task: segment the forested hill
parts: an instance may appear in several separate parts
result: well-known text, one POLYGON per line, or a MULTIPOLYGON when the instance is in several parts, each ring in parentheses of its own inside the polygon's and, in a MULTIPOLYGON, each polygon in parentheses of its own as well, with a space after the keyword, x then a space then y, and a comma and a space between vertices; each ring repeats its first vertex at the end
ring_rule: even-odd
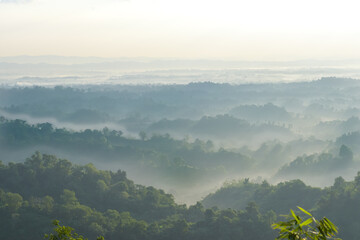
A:
POLYGON ((260 213, 256 205, 250 204, 243 210, 228 210, 206 209, 199 203, 193 206, 188 207, 176 204, 172 196, 152 187, 147 187, 135 184, 127 178, 125 172, 119 170, 115 172, 98 170, 91 164, 81 166, 72 164, 70 161, 50 155, 43 155, 37 152, 23 163, 0 164, 0 239, 38 240, 43 238, 43 234, 51 230, 51 220, 58 219, 64 224, 74 227, 82 234, 92 239, 99 235, 103 235, 107 239, 131 239, 135 240, 154 239, 262 239, 274 239, 275 231, 271 230, 270 225, 276 218, 274 212, 260 213))
MULTIPOLYGON (((261 176, 265 178, 274 176, 279 179, 289 179, 300 178, 306 181, 318 176, 317 183, 321 180, 322 186, 329 186, 329 182, 339 175, 346 176, 352 176, 360 166, 356 152, 353 154, 351 149, 343 145, 337 146, 344 142, 348 145, 349 140, 336 143, 332 148, 332 152, 325 152, 307 156, 299 149, 317 148, 319 144, 317 140, 301 140, 285 144, 277 142, 264 143, 257 150, 253 151, 245 148, 231 149, 218 148, 210 141, 182 139, 175 139, 168 134, 147 136, 145 133, 136 138, 123 135, 122 131, 105 128, 101 130, 88 130, 78 131, 55 127, 49 123, 30 124, 22 120, 9 120, 0 116, 0 160, 20 162, 37 150, 70 159, 74 162, 80 164, 91 162, 103 169, 116 169, 120 168, 126 171, 131 178, 139 183, 155 186, 168 190, 175 195, 178 202, 194 203, 211 192, 224 181, 232 178, 261 176), (299 156, 293 158, 288 155, 299 156)), ((341 139, 351 135, 345 135, 341 139)), ((355 144, 351 144, 355 148, 355 144)))
MULTIPOLYGON (((211 141, 204 141, 198 140, 190 141, 185 139, 177 140, 167 135, 154 135, 150 137, 132 138, 124 136, 121 131, 111 130, 107 128, 96 130, 75 131, 56 127, 48 123, 36 124, 32 125, 22 120, 8 120, 0 117, 0 158, 9 159, 20 161, 37 150, 69 158, 76 163, 91 162, 104 168, 120 168, 125 170, 138 181, 149 184, 165 187, 169 189, 176 189, 179 197, 190 189, 201 184, 208 184, 212 182, 220 182, 228 175, 249 173, 253 170, 256 163, 253 159, 240 153, 223 149, 215 149, 211 141)), ((191 200, 191 195, 186 197, 191 200)))
POLYGON ((289 209, 293 209, 297 206, 302 206, 307 209, 313 208, 320 199, 326 195, 326 190, 305 185, 301 180, 294 180, 280 183, 276 185, 271 185, 265 181, 261 183, 254 183, 249 181, 249 179, 236 181, 225 183, 223 187, 219 189, 214 193, 207 196, 202 202, 207 207, 212 207, 216 206, 222 209, 232 208, 235 209, 244 209, 249 202, 253 201, 258 205, 261 211, 267 211, 272 210, 279 214, 288 214, 289 209))
POLYGON ((258 205, 261 212, 272 210, 279 214, 287 214, 289 207, 293 209, 297 206, 302 206, 312 211, 316 216, 321 217, 325 216, 332 220, 339 228, 339 237, 348 240, 356 240, 360 238, 358 229, 360 228, 360 221, 358 217, 360 214, 359 202, 360 204, 360 172, 358 172, 353 181, 346 181, 341 177, 336 178, 332 186, 323 189, 307 186, 299 180, 295 180, 287 182, 283 182, 276 185, 270 185, 265 181, 262 183, 252 183, 247 179, 231 182, 226 184, 220 189, 214 193, 207 196, 202 202, 206 208, 216 206, 222 209, 243 209, 248 202, 253 202, 258 205))
POLYGON ((340 229, 340 236, 344 239, 357 240, 360 222, 357 218, 360 212, 357 206, 360 200, 360 174, 353 181, 347 182, 341 177, 337 178, 333 186, 323 189, 309 187, 299 180, 281 183, 274 186, 265 182, 261 184, 253 183, 247 179, 229 184, 203 200, 205 207, 200 203, 190 206, 175 204, 173 196, 155 188, 139 185, 128 179, 125 172, 119 170, 115 172, 96 169, 92 164, 82 165, 74 165, 70 161, 37 152, 22 163, 0 163, 0 239, 41 239, 44 233, 49 232, 51 228, 51 220, 58 219, 64 224, 74 227, 82 234, 92 239, 99 235, 104 235, 106 239, 132 239, 136 240, 151 239, 240 239, 249 240, 258 239, 273 240, 276 234, 270 227, 272 223, 279 219, 278 214, 288 213, 288 209, 303 206, 315 213, 319 217, 328 216, 340 229))

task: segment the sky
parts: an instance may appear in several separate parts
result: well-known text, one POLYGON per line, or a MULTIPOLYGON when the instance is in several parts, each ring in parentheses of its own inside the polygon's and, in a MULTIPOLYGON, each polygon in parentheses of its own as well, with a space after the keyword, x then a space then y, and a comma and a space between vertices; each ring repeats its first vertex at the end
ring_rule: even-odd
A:
POLYGON ((290 0, 254 0, 250 1, 234 0, 71 0, 0 0, 0 57, 23 55, 50 55, 73 56, 176 58, 193 59, 241 60, 256 61, 281 61, 311 59, 360 59, 360 17, 359 10, 360 4, 356 1, 290 0))

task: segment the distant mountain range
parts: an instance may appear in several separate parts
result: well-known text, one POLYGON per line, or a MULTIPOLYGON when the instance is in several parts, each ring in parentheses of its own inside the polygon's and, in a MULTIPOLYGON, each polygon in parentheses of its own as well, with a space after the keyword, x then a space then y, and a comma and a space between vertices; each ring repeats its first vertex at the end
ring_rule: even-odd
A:
POLYGON ((295 67, 322 67, 341 66, 360 65, 360 59, 336 60, 321 60, 307 59, 295 61, 243 61, 202 59, 187 59, 165 58, 147 58, 143 57, 133 58, 128 58, 124 57, 118 58, 89 57, 69 56, 44 55, 40 56, 34 56, 22 55, 20 56, 16 56, 0 57, 0 63, 32 64, 53 64, 57 65, 100 64, 128 64, 149 65, 151 66, 158 65, 165 68, 165 65, 174 66, 204 67, 221 67, 219 68, 228 67, 295 67))

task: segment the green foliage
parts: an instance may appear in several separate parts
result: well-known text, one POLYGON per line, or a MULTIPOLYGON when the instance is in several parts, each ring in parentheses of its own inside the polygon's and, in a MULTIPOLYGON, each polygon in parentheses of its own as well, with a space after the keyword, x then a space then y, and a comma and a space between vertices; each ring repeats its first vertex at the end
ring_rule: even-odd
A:
POLYGON ((317 211, 318 215, 325 215, 331 219, 334 219, 334 223, 341 229, 339 236, 340 237, 347 240, 355 240, 360 239, 360 233, 358 230, 360 227, 360 210, 358 206, 360 199, 360 172, 358 172, 353 181, 347 181, 340 177, 336 179, 333 186, 327 188, 327 194, 321 199, 317 205, 317 211))
POLYGON ((290 209, 300 205, 304 206, 306 208, 310 208, 325 195, 326 192, 320 189, 305 185, 301 180, 294 180, 280 183, 276 185, 271 185, 267 182, 257 183, 252 182, 247 179, 237 181, 229 182, 214 193, 207 196, 202 202, 207 207, 212 207, 217 206, 222 209, 230 208, 237 209, 244 209, 250 201, 256 202, 260 209, 260 210, 264 212, 272 210, 279 214, 285 214, 290 209))
POLYGON ((297 208, 304 214, 307 215, 307 219, 303 219, 299 216, 295 214, 294 210, 290 210, 291 214, 287 216, 288 221, 283 221, 273 224, 272 227, 280 230, 279 235, 276 239, 302 240, 322 240, 333 239, 342 240, 334 237, 338 232, 337 228, 328 218, 324 217, 320 220, 316 220, 314 216, 307 211, 300 207, 297 208))
POLYGON ((353 159, 353 153, 351 149, 345 145, 341 145, 338 156, 334 156, 329 153, 313 154, 308 156, 306 155, 297 157, 296 159, 280 168, 276 176, 281 178, 286 177, 301 177, 305 175, 311 176, 315 176, 319 174, 326 174, 333 171, 337 171, 349 168, 355 166, 353 159))
MULTIPOLYGON (((75 233, 73 228, 66 226, 62 226, 60 225, 58 220, 54 220, 53 223, 54 227, 55 225, 54 232, 55 233, 45 234, 45 238, 49 240, 87 240, 87 238, 82 237, 84 236, 78 235, 76 232, 75 233)), ((100 236, 101 237, 97 237, 97 240, 104 240, 104 237, 100 236)))
MULTIPOLYGON (((94 240, 99 235, 109 239, 156 240, 172 239, 177 240, 228 239, 271 239, 274 234, 270 227, 275 218, 273 212, 262 214, 255 203, 250 204, 245 210, 233 210, 205 209, 200 202, 188 208, 184 205, 176 204, 172 196, 159 189, 135 184, 127 178, 125 172, 121 171, 114 172, 98 170, 93 165, 77 166, 66 160, 57 158, 51 155, 42 154, 38 152, 23 163, 11 163, 1 166, 0 171, 0 239, 37 240, 47 232, 51 231, 48 226, 48 222, 52 219, 58 219, 73 227, 82 235, 94 240)), ((57 229, 48 240, 81 239, 81 235, 75 235, 72 228, 56 225, 57 229)))
MULTIPOLYGON (((109 163, 123 163, 124 165, 138 169, 139 173, 150 178, 155 182, 166 182, 174 186, 187 187, 193 186, 194 182, 207 182, 208 179, 216 180, 216 178, 221 179, 226 173, 241 173, 253 168, 256 165, 254 160, 242 154, 222 149, 214 152, 212 141, 207 142, 196 139, 193 143, 186 140, 177 140, 173 138, 168 134, 147 136, 144 131, 139 133, 140 139, 127 138, 123 136, 121 131, 109 130, 107 127, 102 130, 92 130, 88 129, 81 131, 73 131, 65 129, 55 128, 49 123, 44 123, 32 125, 22 120, 10 120, 4 119, 0 124, 0 148, 2 147, 16 152, 24 148, 35 149, 39 146, 45 146, 53 148, 60 152, 64 152, 76 156, 80 156, 94 162, 99 161, 109 163)), ((105 187, 99 185, 99 189, 105 187)), ((87 170, 91 171, 90 166, 87 170)))
POLYGON ((4 206, 8 208, 10 212, 17 212, 20 207, 22 206, 23 202, 23 198, 20 194, 16 193, 13 193, 9 192, 4 195, 4 206))

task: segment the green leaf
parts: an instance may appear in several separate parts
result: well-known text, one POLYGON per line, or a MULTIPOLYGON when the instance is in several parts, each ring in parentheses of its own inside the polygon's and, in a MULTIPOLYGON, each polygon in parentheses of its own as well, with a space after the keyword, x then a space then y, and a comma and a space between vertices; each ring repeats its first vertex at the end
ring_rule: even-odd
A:
POLYGON ((314 219, 310 218, 300 224, 301 227, 306 226, 313 222, 313 220, 314 219))
POLYGON ((292 215, 294 219, 295 219, 298 224, 300 224, 300 219, 299 219, 297 215, 296 217, 296 215, 292 209, 290 209, 292 215))
POLYGON ((305 210, 299 207, 302 212, 311 217, 302 222, 302 219, 298 216, 297 216, 293 210, 290 210, 291 214, 287 216, 288 222, 279 222, 272 225, 274 229, 279 229, 279 236, 275 239, 302 240, 306 240, 304 239, 313 240, 326 240, 330 239, 337 240, 342 240, 337 238, 332 238, 337 232, 337 228, 330 220, 325 217, 318 221, 311 214, 305 210), (304 228, 302 227, 307 226, 304 228))
POLYGON ((312 213, 311 215, 309 212, 302 208, 298 206, 296 207, 304 213, 312 217, 312 213))

